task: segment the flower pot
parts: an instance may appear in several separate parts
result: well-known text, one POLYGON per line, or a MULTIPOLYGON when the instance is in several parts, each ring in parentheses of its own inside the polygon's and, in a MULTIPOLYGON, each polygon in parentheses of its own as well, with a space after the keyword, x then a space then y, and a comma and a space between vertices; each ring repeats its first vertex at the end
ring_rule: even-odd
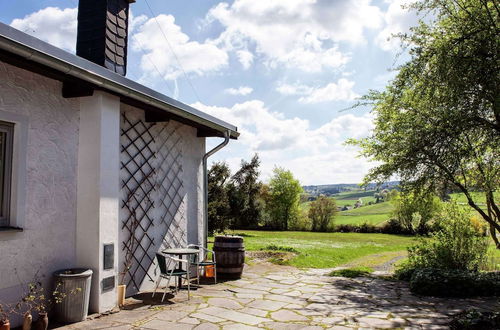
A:
POLYGON ((31 330, 32 322, 32 316, 30 312, 29 311, 24 314, 23 319, 22 330, 31 330))
POLYGON ((126 289, 126 285, 122 284, 121 284, 117 286, 118 302, 117 300, 118 306, 123 306, 125 302, 126 289))
POLYGON ((7 318, 7 320, 1 321, 0 322, 0 330, 10 330, 10 322, 7 318))

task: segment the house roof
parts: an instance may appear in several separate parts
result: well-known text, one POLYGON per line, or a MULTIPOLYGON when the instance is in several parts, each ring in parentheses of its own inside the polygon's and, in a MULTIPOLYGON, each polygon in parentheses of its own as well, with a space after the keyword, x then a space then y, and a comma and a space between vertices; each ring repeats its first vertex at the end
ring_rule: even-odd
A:
POLYGON ((198 136, 224 136, 224 132, 229 132, 231 138, 236 139, 239 135, 237 127, 140 84, 87 60, 58 48, 0 22, 0 60, 4 61, 17 66, 64 82, 69 87, 63 95, 67 97, 82 96, 86 93, 91 93, 94 89, 105 90, 120 97, 122 102, 146 110, 146 120, 157 121, 176 120, 192 126, 198 128, 198 136))

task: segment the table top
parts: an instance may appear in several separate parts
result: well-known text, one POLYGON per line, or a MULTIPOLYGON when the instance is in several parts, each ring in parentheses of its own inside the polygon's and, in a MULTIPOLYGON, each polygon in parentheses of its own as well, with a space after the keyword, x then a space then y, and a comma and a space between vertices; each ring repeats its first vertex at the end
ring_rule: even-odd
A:
POLYGON ((186 248, 173 248, 169 249, 166 249, 162 251, 163 253, 171 255, 179 255, 198 254, 200 251, 198 249, 186 248))

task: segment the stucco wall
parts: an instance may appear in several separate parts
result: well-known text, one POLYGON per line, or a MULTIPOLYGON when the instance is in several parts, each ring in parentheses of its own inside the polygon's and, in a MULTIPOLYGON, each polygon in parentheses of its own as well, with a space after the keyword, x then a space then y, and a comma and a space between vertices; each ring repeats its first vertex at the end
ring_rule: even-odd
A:
MULTIPOLYGON (((129 276, 125 277, 128 295, 140 290, 150 289, 154 283, 150 279, 155 279, 158 274, 154 261, 155 253, 167 247, 182 247, 189 243, 202 243, 203 229, 203 207, 202 203, 203 185, 202 157, 205 151, 205 139, 197 137, 196 129, 174 121, 153 124, 144 122, 144 112, 136 108, 122 105, 121 136, 121 145, 130 147, 126 153, 122 147, 121 158, 122 164, 128 164, 126 169, 122 168, 120 172, 120 182, 128 181, 132 173, 137 173, 130 186, 121 188, 122 202, 139 181, 144 185, 134 195, 143 202, 137 213, 140 224, 136 232, 136 238, 141 240, 141 245, 147 249, 137 248, 135 253, 136 259, 142 260, 140 268, 135 258, 131 266, 135 281, 131 281, 129 276), (155 171, 148 181, 143 179, 153 167, 155 171), (141 171, 136 171, 138 164, 144 164, 141 171), (143 235, 143 228, 147 228, 148 236, 143 235), (143 150, 142 155, 137 155, 138 148, 143 150), (149 191, 148 198, 143 198, 146 191, 149 191), (143 216, 143 209, 147 209, 147 216, 143 216), (142 267, 148 270, 148 275, 146 275, 142 267), (155 185, 155 189, 150 191, 151 185, 155 185), (156 153, 155 157, 149 158, 152 153, 156 153), (134 161, 129 160, 135 155, 134 161), (123 135, 123 129, 128 132, 123 135)), ((120 202, 120 229, 130 215, 130 211, 120 202)), ((127 242, 130 230, 125 227, 121 230, 119 242, 127 242)), ((124 270, 125 254, 120 244, 119 269, 124 270)), ((130 205, 134 208, 134 200, 130 205)))
MULTIPOLYGON (((16 122, 15 160, 13 165, 16 178, 22 177, 18 202, 19 208, 14 207, 17 218, 15 223, 23 228, 23 232, 0 232, 0 301, 4 302, 18 299, 21 291, 20 284, 30 281, 38 270, 48 283, 54 270, 78 266, 76 262, 77 180, 80 100, 76 98, 64 99, 61 95, 61 83, 7 64, 0 61, 0 120, 16 122)), ((205 150, 205 139, 197 137, 196 129, 174 121, 154 124, 153 133, 156 137, 155 150, 166 150, 162 144, 167 139, 175 145, 170 156, 176 158, 176 172, 170 172, 172 160, 167 161, 162 173, 168 173, 169 182, 183 183, 174 199, 161 198, 161 194, 156 196, 157 202, 164 201, 163 208, 169 208, 177 225, 177 232, 169 230, 165 236, 165 229, 172 229, 170 220, 152 228, 150 234, 156 238, 153 246, 148 253, 153 253, 167 246, 175 247, 190 243, 203 243, 203 181, 202 160, 205 150)), ((122 112, 136 119, 145 119, 142 110, 121 104, 122 112)), ((123 270, 123 243, 125 230, 119 233, 118 255, 119 269, 123 270)), ((157 222, 162 216, 162 208, 156 208, 150 213, 157 222)), ((139 284, 141 289, 151 288, 152 282, 146 280, 139 284)), ((147 272, 154 278, 158 275, 152 263, 147 272)), ((123 204, 120 200, 120 221, 124 215, 123 204)), ((120 181, 125 173, 120 170, 120 181)), ((122 189, 122 197, 126 192, 122 189)))
POLYGON ((16 296, 18 283, 29 281, 38 270, 49 279, 54 270, 74 266, 75 253, 76 199, 76 181, 79 111, 79 99, 64 99, 61 95, 61 83, 7 64, 0 61, 0 120, 10 121, 13 119, 22 124, 16 125, 16 135, 23 129, 27 134, 27 141, 16 144, 17 152, 26 158, 25 168, 16 158, 13 166, 18 175, 25 175, 25 186, 21 188, 26 199, 20 206, 24 212, 16 222, 25 230, 21 233, 0 232, 0 300, 5 301, 16 296))

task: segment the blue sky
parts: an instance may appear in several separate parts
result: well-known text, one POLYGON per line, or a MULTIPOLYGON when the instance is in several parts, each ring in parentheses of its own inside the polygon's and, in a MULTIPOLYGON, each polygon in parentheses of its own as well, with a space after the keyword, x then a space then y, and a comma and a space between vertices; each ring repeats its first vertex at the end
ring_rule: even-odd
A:
MULTIPOLYGON (((348 137, 366 137, 372 128, 372 118, 368 109, 345 110, 370 89, 381 89, 393 75, 399 50, 397 40, 386 40, 392 33, 405 32, 416 23, 416 16, 401 7, 403 0, 389 1, 354 0, 170 0, 139 0, 131 5, 132 14, 129 47, 128 77, 238 126, 242 136, 213 157, 211 161, 224 160, 235 170, 242 159, 250 159, 256 151, 261 159, 262 178, 267 181, 274 166, 289 168, 303 184, 358 183, 373 164, 357 156, 358 149, 342 144, 348 137)), ((75 49, 77 0, 17 0, 0 2, 0 21, 71 52, 75 49)), ((218 143, 218 139, 210 139, 208 147, 218 143)))

